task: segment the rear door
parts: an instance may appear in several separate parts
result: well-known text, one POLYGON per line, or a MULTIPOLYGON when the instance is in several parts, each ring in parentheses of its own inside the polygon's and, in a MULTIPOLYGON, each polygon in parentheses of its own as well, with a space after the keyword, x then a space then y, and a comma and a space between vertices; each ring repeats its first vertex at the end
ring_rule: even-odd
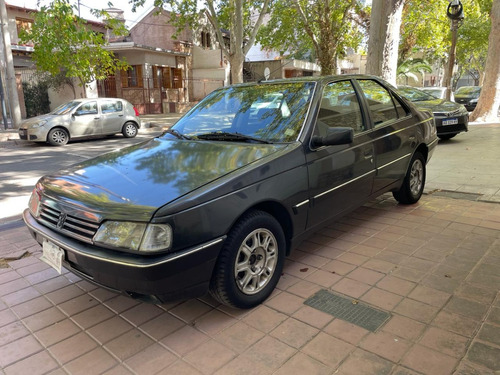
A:
POLYGON ((104 100, 100 100, 101 115, 101 119, 102 127, 103 134, 115 134, 120 132, 122 127, 124 123, 124 107, 122 101, 117 99, 106 99, 104 100))
POLYGON ((317 225, 345 211, 357 206, 370 195, 375 172, 373 143, 369 135, 369 127, 363 114, 358 95, 351 80, 345 80, 329 83, 323 90, 320 108, 314 131, 314 135, 324 136, 329 127, 352 127, 354 131, 354 140, 352 144, 320 147, 307 153, 307 158, 310 190, 311 212, 308 222, 308 228, 317 225))
POLYGON ((355 81, 362 91, 362 98, 365 102, 368 109, 372 130, 369 134, 374 146, 376 173, 373 184, 373 192, 375 193, 400 180, 404 177, 412 155, 417 143, 417 123, 404 103, 397 98, 390 90, 374 79, 359 79, 355 81))

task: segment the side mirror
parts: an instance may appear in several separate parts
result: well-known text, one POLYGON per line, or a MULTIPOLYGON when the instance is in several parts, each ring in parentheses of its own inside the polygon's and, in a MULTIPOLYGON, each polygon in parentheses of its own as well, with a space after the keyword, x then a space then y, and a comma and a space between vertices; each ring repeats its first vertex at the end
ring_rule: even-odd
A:
POLYGON ((315 147, 327 146, 348 144, 352 143, 354 136, 354 132, 353 128, 347 127, 332 127, 328 129, 326 136, 314 136, 312 139, 312 145, 315 147))

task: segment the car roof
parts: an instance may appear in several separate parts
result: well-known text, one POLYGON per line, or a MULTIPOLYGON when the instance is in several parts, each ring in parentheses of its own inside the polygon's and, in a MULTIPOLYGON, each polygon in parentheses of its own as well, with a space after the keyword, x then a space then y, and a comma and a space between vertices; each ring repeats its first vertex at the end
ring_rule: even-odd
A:
POLYGON ((298 77, 288 78, 284 78, 268 80, 263 80, 255 82, 242 83, 231 85, 234 86, 253 86, 257 84, 274 84, 296 82, 312 82, 323 83, 330 82, 334 80, 362 79, 367 79, 367 78, 388 83, 379 77, 371 75, 359 74, 352 74, 350 75, 338 75, 320 76, 298 77))

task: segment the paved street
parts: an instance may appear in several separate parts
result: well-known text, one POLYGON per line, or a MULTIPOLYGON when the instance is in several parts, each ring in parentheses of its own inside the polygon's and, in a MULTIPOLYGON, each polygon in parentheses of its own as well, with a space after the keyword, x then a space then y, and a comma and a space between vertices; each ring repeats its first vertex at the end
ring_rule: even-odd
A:
MULTIPOLYGON (((119 135, 102 139, 84 140, 72 142, 63 147, 53 147, 43 143, 26 142, 19 140, 15 132, 4 134, 4 141, 0 141, 0 206, 0 224, 10 221, 12 217, 18 218, 22 211, 22 207, 26 207, 32 188, 38 179, 45 174, 59 170, 82 161, 116 149, 139 143, 158 135, 162 133, 162 126, 172 125, 179 117, 178 113, 165 115, 146 115, 142 116, 143 125, 151 123, 158 126, 147 127, 143 126, 140 130, 138 136, 134 138, 125 138, 119 135), (8 137, 13 138, 7 142, 8 137)), ((3 138, 0 131, 0 140, 3 138)))
MULTIPOLYGON (((160 305, 145 304, 96 287, 69 273, 59 274, 39 260, 40 250, 20 221, 10 219, 0 227, 0 250, 11 257, 0 264, 0 374, 242 374, 430 374, 498 374, 500 366, 500 210, 499 197, 500 168, 496 162, 500 135, 500 125, 472 125, 469 132, 439 145, 428 167, 426 194, 417 205, 399 206, 389 193, 369 203, 310 237, 287 261, 281 281, 271 298, 259 307, 246 311, 230 309, 218 304, 209 297, 160 305), (368 306, 390 315, 378 329, 371 331, 304 304, 312 296, 320 290, 326 290, 349 300, 353 306, 368 306)), ((2 162, 20 149, 9 146, 8 151, 0 148, 2 185, 14 176, 15 168, 2 162)), ((25 177, 6 190, 23 189, 36 174, 47 170, 44 163, 22 173, 25 177)), ((85 142, 74 152, 61 151, 62 160, 69 161, 72 153, 89 152, 98 142, 85 142)), ((5 201, 3 194, 0 202, 3 211, 5 201)), ((33 158, 29 151, 24 158, 33 158)))

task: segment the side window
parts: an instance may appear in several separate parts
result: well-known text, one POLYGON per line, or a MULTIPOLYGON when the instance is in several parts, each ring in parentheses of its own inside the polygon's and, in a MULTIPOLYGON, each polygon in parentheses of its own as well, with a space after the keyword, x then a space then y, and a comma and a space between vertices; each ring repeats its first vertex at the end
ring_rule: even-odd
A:
POLYGON ((366 128, 362 118, 360 106, 354 89, 350 81, 342 81, 328 84, 325 88, 323 92, 320 109, 315 130, 316 135, 325 136, 329 127, 352 127, 355 134, 365 131, 366 128))
POLYGON ((383 125, 386 121, 395 120, 398 118, 398 114, 391 96, 389 92, 377 82, 372 80, 357 80, 362 89, 368 103, 372 116, 375 127, 383 125))
POLYGON ((76 112, 80 115, 96 114, 98 113, 97 108, 97 102, 95 101, 91 102, 88 102, 83 104, 78 108, 76 112))
POLYGON ((108 113, 121 112, 123 108, 122 103, 123 102, 116 100, 118 101, 106 101, 102 102, 101 107, 101 111, 104 115, 104 113, 108 113))
POLYGON ((407 110, 401 103, 397 97, 394 97, 394 101, 396 106, 397 113, 399 118, 405 117, 409 114, 407 110))

